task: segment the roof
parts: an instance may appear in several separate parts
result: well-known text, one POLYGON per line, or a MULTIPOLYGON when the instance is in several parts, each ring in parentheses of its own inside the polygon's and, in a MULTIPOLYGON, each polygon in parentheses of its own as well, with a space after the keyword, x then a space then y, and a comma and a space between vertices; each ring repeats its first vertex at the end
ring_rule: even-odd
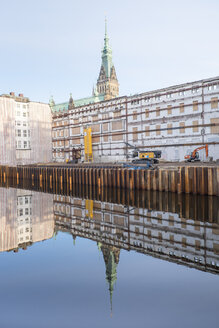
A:
MULTIPOLYGON (((75 100, 74 101, 74 105, 75 107, 79 107, 84 105, 88 105, 90 104, 99 102, 104 100, 104 95, 100 95, 96 96, 93 96, 79 99, 75 100)), ((67 111, 68 109, 69 102, 65 102, 63 103, 56 104, 52 106, 51 107, 53 112, 63 111, 67 111)))

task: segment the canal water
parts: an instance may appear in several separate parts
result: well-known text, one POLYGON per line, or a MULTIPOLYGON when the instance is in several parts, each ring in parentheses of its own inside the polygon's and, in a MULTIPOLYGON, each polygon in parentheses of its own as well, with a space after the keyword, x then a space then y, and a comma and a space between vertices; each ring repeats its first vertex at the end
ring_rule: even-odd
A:
POLYGON ((219 320, 219 203, 216 197, 193 196, 151 192, 138 193, 112 190, 81 190, 67 195, 46 193, 30 190, 0 187, 0 265, 1 269, 0 290, 0 306, 1 310, 0 327, 32 328, 85 327, 200 327, 217 327, 219 320))

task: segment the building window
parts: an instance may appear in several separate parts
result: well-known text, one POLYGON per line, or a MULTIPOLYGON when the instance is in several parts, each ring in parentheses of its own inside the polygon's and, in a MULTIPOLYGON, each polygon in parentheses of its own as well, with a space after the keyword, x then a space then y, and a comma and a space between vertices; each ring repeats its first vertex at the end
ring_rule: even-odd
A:
POLYGON ((171 93, 167 93, 166 96, 167 100, 168 99, 172 98, 172 94, 171 93))
POLYGON ((25 208, 25 215, 28 215, 29 211, 28 212, 28 208, 25 208))
POLYGON ((27 137, 27 130, 23 130, 23 137, 27 137))
POLYGON ((161 133, 161 129, 160 131, 161 126, 160 125, 156 125, 156 135, 160 135, 161 133))
POLYGON ((26 150, 27 146, 27 141, 24 141, 24 147, 26 150))
POLYGON ((17 131, 17 136, 20 137, 21 137, 21 130, 19 128, 17 131))
POLYGON ((137 111, 134 111, 133 114, 133 120, 137 120, 137 111))
POLYGON ((156 102, 158 100, 159 101, 160 100, 160 96, 158 95, 156 96, 155 97, 156 102))
POLYGON ((193 101, 193 111, 197 111, 198 109, 198 101, 193 101))
POLYGON ((216 134, 218 134, 219 132, 219 118, 212 118, 211 120, 211 124, 218 124, 215 126, 216 125, 211 126, 211 133, 216 134))
POLYGON ((23 117, 26 117, 26 112, 23 112, 23 117))
POLYGON ((150 127, 148 126, 146 127, 145 128, 145 136, 150 136, 150 127))
POLYGON ((216 84, 211 84, 213 85, 209 85, 208 88, 209 92, 211 90, 216 90, 217 86, 216 84))
POLYGON ((157 107, 156 110, 156 117, 160 116, 160 107, 157 107))
POLYGON ((22 148, 21 147, 21 141, 19 139, 18 144, 18 149, 22 148))
POLYGON ((148 107, 145 111, 145 117, 148 118, 149 116, 149 111, 148 107))
POLYGON ((194 121, 192 122, 193 124, 193 132, 199 132, 198 123, 198 121, 194 121))
POLYGON ((180 122, 179 127, 180 125, 180 133, 185 133, 185 122, 180 122))
POLYGON ((184 103, 180 103, 180 113, 184 113, 184 103))
POLYGON ((172 124, 170 123, 171 124, 167 124, 167 130, 168 128, 167 133, 168 135, 172 134, 172 130, 173 132, 172 128, 172 124))
POLYGON ((217 109, 218 107, 218 97, 215 97, 211 98, 211 109, 217 109))
POLYGON ((170 115, 172 114, 172 106, 170 105, 168 105, 167 110, 167 114, 170 115))
POLYGON ((133 141, 137 141, 138 139, 138 132, 137 134, 138 128, 136 127, 132 129, 133 141))
POLYGON ((198 92, 199 90, 199 88, 192 88, 191 92, 193 93, 191 94, 194 94, 198 92))
POLYGON ((183 90, 184 91, 179 91, 179 96, 184 96, 185 95, 185 91, 183 90))

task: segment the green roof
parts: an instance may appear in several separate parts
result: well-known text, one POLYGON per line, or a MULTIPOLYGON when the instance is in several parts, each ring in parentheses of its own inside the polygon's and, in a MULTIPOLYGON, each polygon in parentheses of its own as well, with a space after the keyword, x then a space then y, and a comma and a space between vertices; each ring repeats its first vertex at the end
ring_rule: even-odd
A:
MULTIPOLYGON (((74 100, 74 106, 77 107, 78 107, 95 103, 99 102, 104 100, 104 96, 103 94, 101 95, 84 98, 78 99, 79 100, 74 100)), ((68 109, 69 102, 63 102, 65 103, 54 104, 56 105, 51 105, 51 108, 53 112, 63 111, 67 111, 68 109)))

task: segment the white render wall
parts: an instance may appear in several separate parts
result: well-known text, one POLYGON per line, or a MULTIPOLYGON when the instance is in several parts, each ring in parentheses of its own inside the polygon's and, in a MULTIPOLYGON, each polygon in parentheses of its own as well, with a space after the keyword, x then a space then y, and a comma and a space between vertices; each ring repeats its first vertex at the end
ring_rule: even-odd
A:
POLYGON ((2 96, 0 98, 0 165, 7 165, 30 164, 41 162, 50 162, 52 159, 52 151, 51 122, 52 120, 50 107, 46 104, 34 102, 22 102, 22 98, 16 101, 17 98, 2 96), (26 131, 27 137, 22 134, 26 131), (20 135, 18 137, 18 130, 19 130, 20 135), (25 112, 25 119, 23 116, 25 112), (26 143, 24 148, 24 142, 26 143))
MULTIPOLYGON (((209 144, 209 156, 214 160, 219 159, 219 77, 215 78, 184 84, 128 97, 122 97, 80 107, 67 111, 53 114, 53 160, 61 162, 67 158, 71 158, 71 151, 73 147, 82 147, 82 162, 84 158, 84 142, 83 138, 84 134, 84 128, 88 127, 92 127, 92 135, 93 157, 95 162, 106 162, 131 161, 131 157, 133 149, 126 147, 125 141, 140 148, 140 150, 162 150, 162 159, 173 161, 183 161, 186 154, 207 143, 209 144), (215 105, 212 104, 215 98, 215 105)), ((200 156, 201 160, 206 160, 205 151, 201 149, 200 156)))

